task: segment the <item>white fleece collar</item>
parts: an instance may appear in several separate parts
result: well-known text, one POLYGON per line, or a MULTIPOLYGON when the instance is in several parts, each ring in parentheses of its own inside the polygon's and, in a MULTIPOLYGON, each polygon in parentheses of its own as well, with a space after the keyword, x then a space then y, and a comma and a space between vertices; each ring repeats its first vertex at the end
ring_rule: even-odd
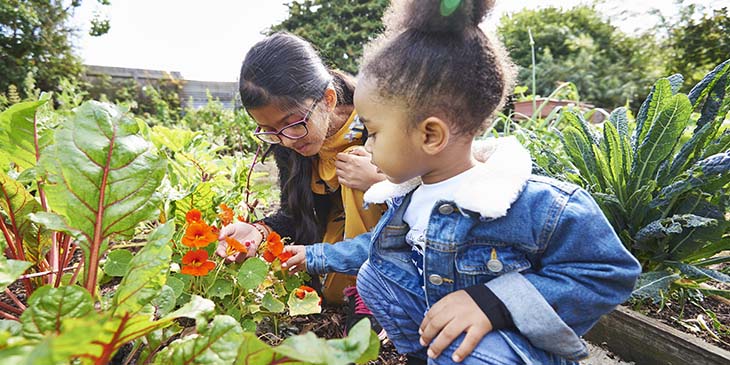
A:
MULTIPOLYGON (((484 218, 498 218, 504 216, 512 204, 519 196, 525 184, 531 175, 532 163, 529 153, 514 137, 502 137, 473 142, 473 152, 477 160, 486 162, 477 164, 471 174, 470 179, 457 189, 454 195, 454 202, 461 208, 479 213, 484 218)), ((386 180, 375 184, 365 193, 364 200, 368 203, 383 203, 389 199, 406 195, 422 183, 421 179, 418 177, 400 184, 395 184, 386 180)))

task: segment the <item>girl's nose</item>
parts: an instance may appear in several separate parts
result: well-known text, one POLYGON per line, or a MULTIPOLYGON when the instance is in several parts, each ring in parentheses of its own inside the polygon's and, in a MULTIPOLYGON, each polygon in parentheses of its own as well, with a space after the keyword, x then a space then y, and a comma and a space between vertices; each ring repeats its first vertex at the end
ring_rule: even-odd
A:
POLYGON ((283 135, 280 135, 281 143, 283 145, 288 148, 293 148, 294 144, 295 144, 296 140, 291 139, 283 135))

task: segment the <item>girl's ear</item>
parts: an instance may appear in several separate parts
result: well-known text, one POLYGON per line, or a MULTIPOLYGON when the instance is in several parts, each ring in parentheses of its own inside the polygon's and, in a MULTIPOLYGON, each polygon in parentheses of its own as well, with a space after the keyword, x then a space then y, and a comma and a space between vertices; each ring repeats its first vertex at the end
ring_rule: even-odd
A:
POLYGON ((422 149, 426 154, 433 155, 437 154, 443 150, 448 144, 450 137, 450 130, 448 124, 440 118, 434 117, 430 117, 420 122, 417 128, 419 134, 421 135, 422 149))
POLYGON ((337 94, 334 88, 330 86, 328 86, 324 94, 324 100, 326 104, 328 111, 332 112, 335 108, 337 103, 337 94))

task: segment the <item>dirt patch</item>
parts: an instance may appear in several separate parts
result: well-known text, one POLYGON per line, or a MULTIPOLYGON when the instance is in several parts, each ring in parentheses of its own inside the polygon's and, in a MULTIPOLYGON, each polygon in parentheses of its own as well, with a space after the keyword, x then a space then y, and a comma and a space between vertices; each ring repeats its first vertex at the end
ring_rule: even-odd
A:
POLYGON ((640 312, 646 315, 681 331, 698 337, 717 346, 730 351, 730 303, 727 299, 712 296, 704 298, 698 298, 668 302, 663 306, 645 302, 640 312))

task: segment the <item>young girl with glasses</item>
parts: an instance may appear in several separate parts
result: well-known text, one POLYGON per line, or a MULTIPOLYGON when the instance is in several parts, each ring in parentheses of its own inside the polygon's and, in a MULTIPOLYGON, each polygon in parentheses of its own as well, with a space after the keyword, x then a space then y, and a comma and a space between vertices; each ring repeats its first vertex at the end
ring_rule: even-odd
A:
MULTIPOLYGON (((250 223, 237 222, 221 229, 218 255, 226 256, 225 237, 233 237, 242 242, 253 242, 256 248, 272 230, 298 244, 306 245, 317 242, 335 242, 354 237, 371 229, 382 215, 383 207, 378 205, 363 206, 363 191, 384 178, 371 163, 369 156, 362 147, 367 137, 353 107, 354 81, 350 76, 336 70, 328 70, 310 44, 297 36, 282 32, 270 36, 253 46, 248 52, 242 64, 240 76, 240 94, 243 106, 257 125, 254 135, 269 147, 265 155, 273 154, 279 173, 279 185, 281 190, 280 209, 275 213, 259 221, 250 223)), ((341 304, 346 294, 352 310, 348 314, 347 327, 353 325, 357 319, 370 313, 364 306, 355 306, 355 302, 360 302, 354 286, 355 275, 332 274, 325 278, 322 290, 326 303, 341 304)), ((226 257, 229 261, 245 259, 242 255, 226 257)), ((248 256, 255 254, 255 249, 249 249, 248 256)))
POLYGON ((514 68, 499 43, 483 33, 478 24, 493 6, 494 0, 394 0, 385 20, 386 32, 366 49, 355 94, 355 105, 369 135, 366 145, 374 164, 386 174, 388 180, 374 185, 364 194, 367 202, 388 204, 388 209, 373 231, 333 245, 289 246, 288 250, 295 254, 286 265, 314 273, 333 271, 349 272, 359 270, 356 288, 399 352, 408 354, 410 364, 574 364, 589 354, 581 338, 600 317, 627 299, 640 272, 639 264, 624 247, 598 206, 588 193, 575 185, 531 174, 531 155, 512 137, 492 139, 484 162, 473 159, 472 141, 488 127, 487 119, 500 109, 511 90, 514 68))

